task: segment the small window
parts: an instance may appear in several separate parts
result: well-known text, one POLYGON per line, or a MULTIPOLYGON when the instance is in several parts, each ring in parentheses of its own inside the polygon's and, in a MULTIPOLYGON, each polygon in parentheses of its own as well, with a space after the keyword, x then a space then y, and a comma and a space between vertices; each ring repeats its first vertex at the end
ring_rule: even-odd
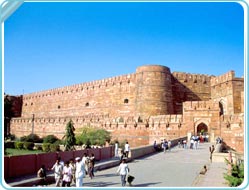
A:
POLYGON ((89 106, 89 102, 88 101, 85 105, 87 108, 89 106))
POLYGON ((60 107, 62 106, 58 105, 58 109, 62 108, 60 107))
POLYGON ((129 100, 128 99, 124 99, 124 103, 127 104, 128 104, 129 100))
POLYGON ((33 103, 30 104, 33 105, 33 103))

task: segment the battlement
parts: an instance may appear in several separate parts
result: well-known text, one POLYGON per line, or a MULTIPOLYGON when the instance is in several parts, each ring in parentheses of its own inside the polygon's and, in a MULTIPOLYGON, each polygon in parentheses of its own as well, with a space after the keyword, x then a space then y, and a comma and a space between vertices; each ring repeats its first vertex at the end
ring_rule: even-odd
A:
POLYGON ((234 71, 230 71, 222 75, 216 77, 212 77, 211 80, 211 86, 213 86, 223 83, 233 80, 235 77, 235 73, 234 71))
POLYGON ((180 81, 183 81, 187 83, 187 82, 202 83, 206 83, 210 81, 211 77, 212 76, 201 74, 194 74, 182 72, 173 72, 172 75, 177 79, 180 81))
POLYGON ((58 94, 70 93, 74 93, 79 91, 90 90, 106 88, 109 88, 109 86, 118 85, 123 86, 121 85, 126 85, 130 83, 135 81, 136 75, 134 72, 133 74, 129 74, 112 77, 100 80, 97 80, 83 83, 67 86, 64 87, 51 89, 23 95, 23 100, 31 99, 35 98, 39 98, 47 96, 52 96, 58 94))
POLYGON ((183 104, 183 108, 186 110, 210 110, 219 109, 219 104, 212 101, 187 101, 189 102, 184 102, 183 104))
POLYGON ((150 117, 149 121, 150 119, 151 123, 152 121, 154 122, 171 123, 181 123, 182 121, 182 115, 178 114, 171 114, 169 115, 159 115, 150 117))

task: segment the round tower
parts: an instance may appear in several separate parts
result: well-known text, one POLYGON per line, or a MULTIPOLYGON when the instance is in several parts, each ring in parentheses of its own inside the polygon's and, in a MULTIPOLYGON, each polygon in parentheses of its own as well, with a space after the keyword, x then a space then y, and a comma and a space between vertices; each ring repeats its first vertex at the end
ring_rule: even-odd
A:
POLYGON ((173 114, 172 88, 171 79, 171 73, 169 68, 164 66, 156 65, 148 65, 146 66, 141 66, 136 69, 136 101, 135 103, 136 115, 145 118, 147 118, 152 115, 158 115, 173 114))

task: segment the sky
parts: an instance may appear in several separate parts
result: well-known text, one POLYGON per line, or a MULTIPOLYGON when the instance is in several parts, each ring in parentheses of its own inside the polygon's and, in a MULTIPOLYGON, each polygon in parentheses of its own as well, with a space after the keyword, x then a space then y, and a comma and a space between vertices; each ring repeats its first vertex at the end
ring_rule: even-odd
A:
POLYGON ((135 73, 137 67, 150 64, 163 65, 169 67, 172 72, 183 72, 196 74, 221 75, 233 69, 237 77, 244 77, 244 10, 240 4, 233 2, 229 3, 177 2, 135 2, 80 2, 75 3, 57 2, 36 3, 32 2, 25 2, 4 22, 4 93, 12 95, 18 95, 67 86, 126 74, 135 73))

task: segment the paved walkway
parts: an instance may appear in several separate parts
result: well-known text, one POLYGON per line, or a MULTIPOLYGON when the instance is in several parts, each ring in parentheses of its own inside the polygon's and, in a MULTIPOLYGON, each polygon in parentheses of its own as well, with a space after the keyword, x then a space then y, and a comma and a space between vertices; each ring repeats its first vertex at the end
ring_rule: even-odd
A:
POLYGON ((227 183, 223 176, 224 172, 225 174, 227 170, 227 165, 224 163, 213 163, 208 165, 209 169, 206 174, 207 175, 199 175, 196 180, 195 184, 193 184, 193 186, 204 187, 227 187, 227 183))
MULTIPOLYGON (((205 143, 200 145, 197 150, 188 149, 184 149, 176 147, 169 151, 165 153, 162 152, 158 153, 138 159, 132 160, 134 161, 128 163, 130 170, 131 175, 135 176, 135 179, 133 183, 133 187, 227 187, 223 178, 223 174, 225 171, 226 165, 223 163, 209 163, 209 149, 210 143, 205 143), (200 176, 199 173, 205 164, 207 166, 208 170, 205 176, 200 176)), ((121 187, 121 183, 120 176, 116 175, 117 167, 114 163, 115 167, 98 171, 95 173, 95 177, 91 180, 88 176, 84 178, 84 183, 83 187, 121 187)), ((109 164, 113 162, 117 162, 117 160, 108 160, 109 164)), ((48 187, 54 187, 54 184, 53 184, 48 187)))

